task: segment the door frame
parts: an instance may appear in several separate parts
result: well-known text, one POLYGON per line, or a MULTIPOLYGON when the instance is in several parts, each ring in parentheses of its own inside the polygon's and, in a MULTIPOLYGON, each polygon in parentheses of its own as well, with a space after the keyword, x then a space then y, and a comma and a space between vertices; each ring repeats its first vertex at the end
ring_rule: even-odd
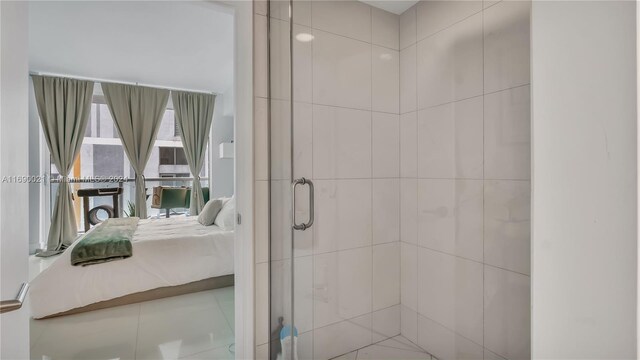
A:
POLYGON ((255 359, 255 347, 254 343, 255 325, 254 315, 255 303, 254 287, 255 282, 254 269, 254 190, 253 186, 254 180, 253 127, 253 2, 249 0, 228 0, 218 2, 230 6, 234 12, 234 93, 235 119, 234 124, 235 148, 235 188, 237 219, 234 255, 235 281, 235 359, 255 359))
MULTIPOLYGON (((234 99, 235 113, 234 130, 236 147, 235 176, 236 209, 239 222, 236 228, 236 237, 234 253, 235 289, 235 329, 236 359, 247 359, 255 357, 254 334, 254 263, 253 202, 253 53, 253 1, 228 1, 201 0, 224 5, 234 13, 234 99)), ((13 344, 9 349, 2 349, 3 356, 14 357, 8 354, 20 354, 29 356, 28 317, 25 309, 12 314, 2 314, 2 329, 11 331, 2 331, 2 345, 13 344), (18 327, 27 331, 17 331, 18 327), (14 319, 19 314, 21 319, 14 319)), ((28 25, 8 29, 3 21, 2 30, 11 30, 11 36, 5 36, 23 40, 28 38, 28 25)), ((27 70, 22 74, 24 85, 28 85, 28 56, 11 64, 13 69, 22 67, 27 70)), ((24 281, 28 280, 27 270, 28 266, 28 238, 24 237, 24 256, 17 257, 24 260, 24 281)), ((28 90, 19 98, 23 104, 24 125, 28 123, 28 90)), ((15 41, 5 41, 4 36, 0 48, 0 53, 6 54, 15 41)), ((20 15, 28 20, 28 4, 21 3, 20 15)), ((9 289, 16 286, 3 283, 2 288, 8 290, 1 293, 5 298, 9 289)), ((25 151, 25 175, 28 169, 28 151, 25 151)), ((28 209, 24 219, 25 226, 23 230, 28 231, 27 221, 28 209)), ((6 95, 12 98, 8 91, 3 93, 2 101, 6 95)), ((24 47, 28 46, 28 41, 22 41, 24 47)), ((2 282, 10 282, 7 278, 2 282)), ((29 135, 27 130, 24 135, 29 135)))

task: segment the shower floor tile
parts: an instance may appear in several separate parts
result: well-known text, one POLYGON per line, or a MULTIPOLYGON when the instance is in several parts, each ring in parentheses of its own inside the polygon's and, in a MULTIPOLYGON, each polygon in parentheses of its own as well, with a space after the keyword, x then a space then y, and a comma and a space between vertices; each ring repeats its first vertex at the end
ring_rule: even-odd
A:
POLYGON ((423 360, 431 360, 432 356, 402 336, 397 336, 383 341, 343 355, 335 358, 332 360, 412 360, 416 359, 423 360))

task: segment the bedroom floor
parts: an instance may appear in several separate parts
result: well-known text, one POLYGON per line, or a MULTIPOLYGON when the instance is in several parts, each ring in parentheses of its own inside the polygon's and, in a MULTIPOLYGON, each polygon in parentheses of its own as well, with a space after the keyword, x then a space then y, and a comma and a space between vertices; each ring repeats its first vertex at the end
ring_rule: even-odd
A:
POLYGON ((190 294, 63 317, 44 320, 31 320, 31 359, 74 359, 155 359, 233 359, 234 327, 234 286, 190 294))
POLYGON ((234 343, 234 287, 219 289, 190 294, 52 319, 31 321, 31 359, 183 359, 233 359, 233 354, 228 347, 234 343))

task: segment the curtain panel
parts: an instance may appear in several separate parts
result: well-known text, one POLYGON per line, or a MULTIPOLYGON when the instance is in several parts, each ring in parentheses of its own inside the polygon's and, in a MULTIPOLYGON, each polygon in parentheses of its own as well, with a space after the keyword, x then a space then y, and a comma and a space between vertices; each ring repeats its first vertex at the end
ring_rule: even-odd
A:
POLYGON ((211 94, 186 92, 180 91, 172 91, 172 99, 176 123, 178 124, 186 157, 190 170, 194 177, 191 194, 189 215, 198 215, 202 210, 204 206, 204 199, 199 175, 204 163, 211 125, 212 125, 215 100, 215 95, 211 94))
POLYGON ((46 250, 38 252, 38 256, 51 256, 59 253, 72 244, 77 236, 77 228, 71 190, 68 180, 68 176, 81 147, 89 117, 93 92, 94 83, 90 81, 34 75, 32 79, 34 87, 36 102, 43 131, 52 159, 62 178, 54 202, 54 207, 48 237, 46 250))
POLYGON ((109 83, 101 83, 102 89, 104 93, 106 102, 113 118, 115 126, 122 141, 125 152, 135 173, 135 183, 136 193, 135 197, 136 215, 141 218, 147 218, 146 193, 144 174, 144 170, 152 151, 163 115, 166 108, 169 96, 169 90, 132 85, 109 83))

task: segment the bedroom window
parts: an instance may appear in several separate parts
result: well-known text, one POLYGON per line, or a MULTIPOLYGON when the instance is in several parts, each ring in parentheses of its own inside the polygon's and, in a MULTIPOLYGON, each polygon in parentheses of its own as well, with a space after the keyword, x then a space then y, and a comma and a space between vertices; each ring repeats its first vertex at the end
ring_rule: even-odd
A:
MULTIPOLYGON (((79 230, 83 231, 84 215, 82 199, 75 195, 79 189, 88 188, 123 187, 124 192, 120 200, 121 209, 126 210, 129 202, 134 202, 135 188, 133 181, 135 174, 129 162, 103 95, 94 94, 92 104, 90 116, 80 153, 70 173, 70 177, 84 179, 81 183, 72 183, 72 189, 74 193, 74 206, 76 210, 76 219, 79 230), (97 178, 110 179, 117 178, 130 179, 131 181, 118 182, 98 181, 97 178)), ((171 178, 188 178, 193 176, 190 172, 182 144, 179 129, 175 121, 173 108, 170 101, 162 119, 153 150, 144 172, 147 179, 147 186, 149 193, 154 186, 191 186, 191 181, 183 180, 171 180, 171 178)), ((58 184, 53 180, 48 188, 49 196, 49 210, 53 212, 53 204, 58 184)), ((90 201, 90 208, 100 205, 111 205, 111 199, 107 197, 92 197, 90 201)), ((209 153, 207 151, 204 165, 201 174, 203 187, 208 186, 207 176, 209 167, 209 153)), ((57 179, 60 174, 52 162, 49 170, 52 179, 57 179)), ((158 209, 151 209, 149 201, 148 214, 154 216, 158 213, 158 209)))

